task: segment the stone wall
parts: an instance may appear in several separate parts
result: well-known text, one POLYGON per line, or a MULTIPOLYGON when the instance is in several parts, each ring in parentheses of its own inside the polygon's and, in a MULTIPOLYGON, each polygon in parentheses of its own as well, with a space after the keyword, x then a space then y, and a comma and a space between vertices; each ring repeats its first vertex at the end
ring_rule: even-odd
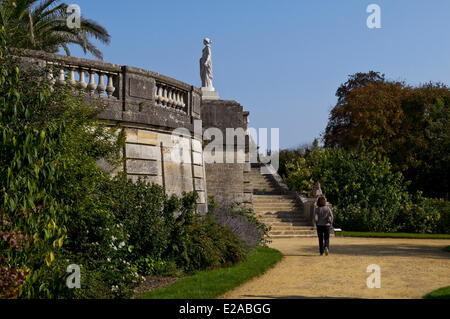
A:
POLYGON ((249 150, 249 138, 247 134, 243 145, 239 147, 235 138, 231 139, 227 138, 227 128, 240 129, 246 132, 248 123, 247 117, 249 113, 244 111, 242 106, 238 102, 230 100, 202 100, 202 118, 204 130, 213 127, 217 128, 221 131, 224 138, 222 146, 223 148, 222 163, 210 163, 205 154, 205 165, 207 192, 209 196, 214 196, 215 200, 223 207, 235 203, 245 203, 247 206, 252 204, 252 190, 249 175, 250 171, 249 150), (234 159, 232 163, 225 160, 228 158, 234 159))
POLYGON ((150 128, 133 128, 126 128, 125 166, 128 176, 134 180, 141 178, 146 180, 163 186, 165 190, 169 195, 173 194, 181 196, 183 192, 189 192, 196 191, 199 196, 199 211, 202 213, 206 212, 206 194, 205 175, 202 154, 202 144, 200 140, 187 136, 180 137, 176 136, 172 136, 171 131, 163 131, 150 128))
POLYGON ((203 130, 213 127, 219 128, 225 137, 227 128, 247 130, 248 114, 238 102, 229 100, 202 100, 201 90, 193 86, 154 72, 133 67, 58 55, 32 50, 22 50, 17 53, 27 67, 45 68, 49 78, 54 85, 71 84, 76 90, 85 92, 88 104, 94 100, 105 108, 99 118, 111 125, 120 124, 126 133, 126 145, 123 151, 125 162, 123 167, 131 179, 135 180, 139 178, 162 185, 168 194, 182 195, 183 192, 197 191, 199 195, 198 208, 200 213, 206 212, 208 195, 213 195, 220 204, 227 205, 235 202, 252 204, 252 191, 248 175, 250 171, 248 137, 247 135, 242 147, 237 147, 235 140, 224 140, 223 145, 224 149, 223 158, 230 157, 236 159, 230 163, 214 163, 204 164, 203 140, 200 132, 194 132, 194 121, 203 120, 203 130), (175 129, 180 132, 176 135, 171 134, 175 129))
POLYGON ((47 53, 39 51, 25 50, 19 53, 24 65, 28 67, 46 68, 50 79, 56 85, 72 84, 75 88, 86 92, 86 102, 90 103, 94 100, 105 108, 99 118, 111 125, 120 124, 126 133, 126 145, 123 151, 125 159, 124 167, 129 177, 134 180, 140 178, 162 185, 168 194, 182 195, 183 192, 197 191, 199 195, 198 209, 201 214, 207 211, 207 199, 201 137, 195 137, 193 122, 201 118, 201 92, 198 88, 160 74, 137 68, 47 53), (174 129, 183 129, 182 134, 175 136, 171 134, 174 129))

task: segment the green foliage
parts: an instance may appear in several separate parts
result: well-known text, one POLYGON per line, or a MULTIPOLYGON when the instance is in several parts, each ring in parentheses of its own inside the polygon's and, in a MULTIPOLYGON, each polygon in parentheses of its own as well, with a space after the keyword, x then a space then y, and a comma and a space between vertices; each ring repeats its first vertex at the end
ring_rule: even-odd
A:
POLYGON ((230 267, 200 272, 192 276, 187 277, 178 281, 172 285, 154 290, 143 294, 138 298, 147 299, 210 299, 217 298, 247 281, 260 275, 277 264, 284 256, 279 251, 266 247, 258 247, 249 254, 246 261, 230 267))
POLYGON ((177 273, 176 264, 172 261, 167 261, 160 259, 153 259, 146 257, 140 257, 136 262, 136 267, 139 274, 145 276, 154 276, 169 275, 173 275, 177 273))
POLYGON ((425 299, 450 299, 450 286, 446 287, 444 287, 431 292, 423 297, 425 299))
MULTIPOLYGON (((25 271, 27 275, 19 293, 27 297, 54 297, 54 292, 60 290, 62 285, 55 285, 50 275, 58 273, 52 270, 56 256, 61 250, 67 231, 65 224, 66 218, 64 214, 68 209, 67 205, 53 194, 59 182, 64 178, 59 155, 55 150, 65 137, 64 124, 55 122, 45 125, 40 125, 33 120, 36 115, 46 111, 51 103, 50 89, 44 83, 39 92, 24 89, 23 83, 30 83, 30 79, 24 79, 5 48, 3 41, 0 53, 0 155, 0 231, 11 234, 17 245, 11 245, 11 240, 0 239, 0 249, 6 258, 0 266, 17 271, 25 271)), ((2 27, 0 38, 5 39, 5 31, 2 27)), ((0 286, 0 295, 9 294, 8 290, 3 292, 0 286)))
POLYGON ((391 232, 400 231, 418 233, 449 233, 448 219, 449 203, 443 200, 436 200, 424 198, 419 192, 411 196, 407 191, 407 184, 400 173, 395 173, 392 168, 390 162, 373 151, 367 151, 363 142, 359 151, 346 151, 338 148, 328 149, 315 149, 306 156, 301 153, 297 153, 299 157, 291 157, 290 161, 285 163, 286 171, 285 181, 291 189, 307 195, 313 187, 316 182, 320 182, 324 193, 329 201, 334 205, 335 226, 346 230, 378 232, 391 232))
MULTIPOLYGON (((111 175, 122 162, 121 154, 124 144, 124 134, 119 127, 110 127, 98 121, 98 115, 103 109, 95 105, 85 105, 83 93, 75 91, 69 86, 52 86, 47 79, 45 69, 21 71, 2 42, 0 55, 0 296, 10 298, 126 298, 132 295, 132 289, 143 279, 139 273, 170 274, 179 270, 189 272, 229 265, 244 260, 247 252, 245 244, 228 228, 218 223, 210 214, 203 217, 196 213, 197 193, 184 194, 181 198, 166 195, 162 187, 139 180, 135 184, 122 172, 112 179, 111 175), (67 267, 70 263, 81 266, 81 289, 68 289, 66 285, 67 267), (99 167, 98 162, 106 163, 112 169, 104 170, 99 167)), ((3 29, 1 40, 6 37, 3 29)))
POLYGON ((202 217, 197 215, 186 218, 182 215, 187 215, 190 213, 186 211, 177 218, 177 225, 172 233, 173 241, 168 256, 175 261, 178 267, 189 273, 197 271, 230 265, 245 260, 246 256, 245 245, 227 227, 221 225, 214 220, 210 214, 202 217))
POLYGON ((103 185, 101 192, 108 195, 110 199, 110 204, 108 210, 113 212, 113 219, 122 224, 124 228, 129 236, 129 242, 133 247, 133 258, 136 259, 142 256, 147 256, 153 259, 160 259, 164 254, 168 248, 170 242, 171 230, 174 226, 175 220, 174 213, 181 207, 181 202, 177 197, 168 198, 161 186, 154 184, 150 184, 141 179, 134 183, 124 174, 118 174, 112 181, 103 185))
POLYGON ((125 258, 129 247, 124 230, 114 222, 114 214, 105 208, 110 200, 106 194, 101 192, 101 185, 110 182, 109 174, 98 167, 97 163, 101 158, 114 166, 120 159, 119 152, 123 145, 123 134, 118 133, 117 128, 109 128, 98 122, 97 115, 101 109, 83 104, 83 94, 78 95, 69 87, 50 87, 45 75, 45 70, 21 72, 5 47, 1 52, 0 103, 0 179, 0 214, 2 238, 0 244, 3 258, 0 262, 10 273, 27 274, 24 281, 19 277, 20 285, 9 285, 14 291, 0 290, 0 294, 16 296, 23 298, 56 298, 80 296, 85 291, 69 291, 65 284, 66 268, 69 264, 84 264, 82 280, 89 280, 89 274, 101 270, 103 284, 119 287, 114 292, 115 296, 130 295, 129 287, 137 276, 125 258))
POLYGON ((32 0, 2 0, 0 3, 0 27, 4 27, 8 35, 8 46, 16 48, 42 50, 47 52, 56 53, 62 48, 70 56, 69 44, 74 44, 79 46, 83 49, 85 53, 89 52, 99 59, 103 56, 100 50, 91 42, 90 38, 93 37, 105 44, 110 43, 110 36, 105 28, 93 21, 82 16, 80 22, 80 28, 70 28, 67 24, 67 5, 58 0, 48 0, 44 1, 32 0))
POLYGON ((123 174, 118 174, 111 183, 106 183, 102 190, 111 200, 108 210, 114 212, 114 219, 123 226, 129 236, 128 241, 133 248, 130 257, 141 274, 157 273, 171 270, 173 262, 181 270, 188 272, 223 266, 237 262, 245 258, 245 249, 243 243, 227 228, 218 224, 210 215, 202 217, 196 213, 196 204, 198 196, 196 193, 183 194, 181 198, 174 196, 168 197, 161 186, 139 179, 134 183, 123 174), (160 270, 156 265, 162 261, 160 270))
POLYGON ((420 193, 405 201, 403 210, 398 218, 397 223, 401 225, 401 229, 405 232, 416 233, 448 233, 450 229, 441 229, 440 224, 445 221, 441 217, 438 205, 436 205, 439 201, 422 197, 420 193))
POLYGON ((210 197, 209 209, 209 213, 214 219, 216 221, 230 230, 243 242, 248 249, 252 249, 260 245, 265 246, 271 241, 267 238, 271 227, 267 226, 256 217, 252 208, 240 203, 233 204, 228 207, 218 207, 213 197, 210 197))
POLYGON ((383 156, 387 156, 395 171, 402 172, 406 179, 410 181, 409 190, 414 193, 420 190, 429 197, 449 198, 450 162, 450 127, 449 123, 450 109, 450 90, 446 85, 439 83, 428 83, 415 88, 400 82, 386 80, 383 75, 375 72, 351 74, 348 81, 340 86, 336 94, 338 98, 336 106, 332 109, 324 137, 324 143, 326 147, 339 147, 349 150, 359 149, 364 141, 365 146, 383 156))
POLYGON ((421 239, 450 239, 450 234, 431 234, 409 233, 398 233, 400 232, 392 233, 370 232, 362 232, 346 231, 342 231, 340 235, 344 237, 354 237, 377 238, 398 238, 421 239))

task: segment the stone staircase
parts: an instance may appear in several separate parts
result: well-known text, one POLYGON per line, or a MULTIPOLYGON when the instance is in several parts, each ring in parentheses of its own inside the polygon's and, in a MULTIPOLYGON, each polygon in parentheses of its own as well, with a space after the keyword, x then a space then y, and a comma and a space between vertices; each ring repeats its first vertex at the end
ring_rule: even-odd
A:
POLYGON ((249 175, 251 184, 253 188, 253 208, 256 215, 262 222, 271 227, 269 234, 271 238, 280 238, 309 237, 316 236, 316 232, 310 221, 304 216, 302 208, 297 202, 295 193, 287 191, 278 186, 270 175, 261 175, 259 167, 252 167, 249 175))

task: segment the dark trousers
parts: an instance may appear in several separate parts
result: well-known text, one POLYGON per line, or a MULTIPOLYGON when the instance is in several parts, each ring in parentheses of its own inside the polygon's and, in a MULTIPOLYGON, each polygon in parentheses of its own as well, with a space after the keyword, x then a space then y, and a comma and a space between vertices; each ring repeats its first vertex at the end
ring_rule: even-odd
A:
POLYGON ((322 254, 324 253, 324 249, 325 247, 329 248, 330 227, 331 226, 317 226, 317 232, 319 240, 319 246, 320 254, 322 254))

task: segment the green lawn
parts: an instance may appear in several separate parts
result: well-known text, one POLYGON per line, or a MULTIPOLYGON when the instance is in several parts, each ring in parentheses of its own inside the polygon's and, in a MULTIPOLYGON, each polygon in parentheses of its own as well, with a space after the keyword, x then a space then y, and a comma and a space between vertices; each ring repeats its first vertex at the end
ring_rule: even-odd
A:
POLYGON ((404 238, 427 239, 450 239, 450 234, 425 234, 403 233, 387 233, 365 232, 360 232, 342 231, 339 235, 346 237, 358 237, 381 238, 404 238))
POLYGON ((138 297, 142 299, 212 299, 217 297, 251 279, 262 274, 273 266, 282 259, 283 255, 277 250, 265 247, 258 247, 250 254, 245 262, 229 267, 200 272, 192 276, 179 280, 172 285, 147 292, 138 297))
POLYGON ((444 287, 434 291, 424 296, 423 298, 428 299, 450 299, 450 286, 446 287, 444 287))

